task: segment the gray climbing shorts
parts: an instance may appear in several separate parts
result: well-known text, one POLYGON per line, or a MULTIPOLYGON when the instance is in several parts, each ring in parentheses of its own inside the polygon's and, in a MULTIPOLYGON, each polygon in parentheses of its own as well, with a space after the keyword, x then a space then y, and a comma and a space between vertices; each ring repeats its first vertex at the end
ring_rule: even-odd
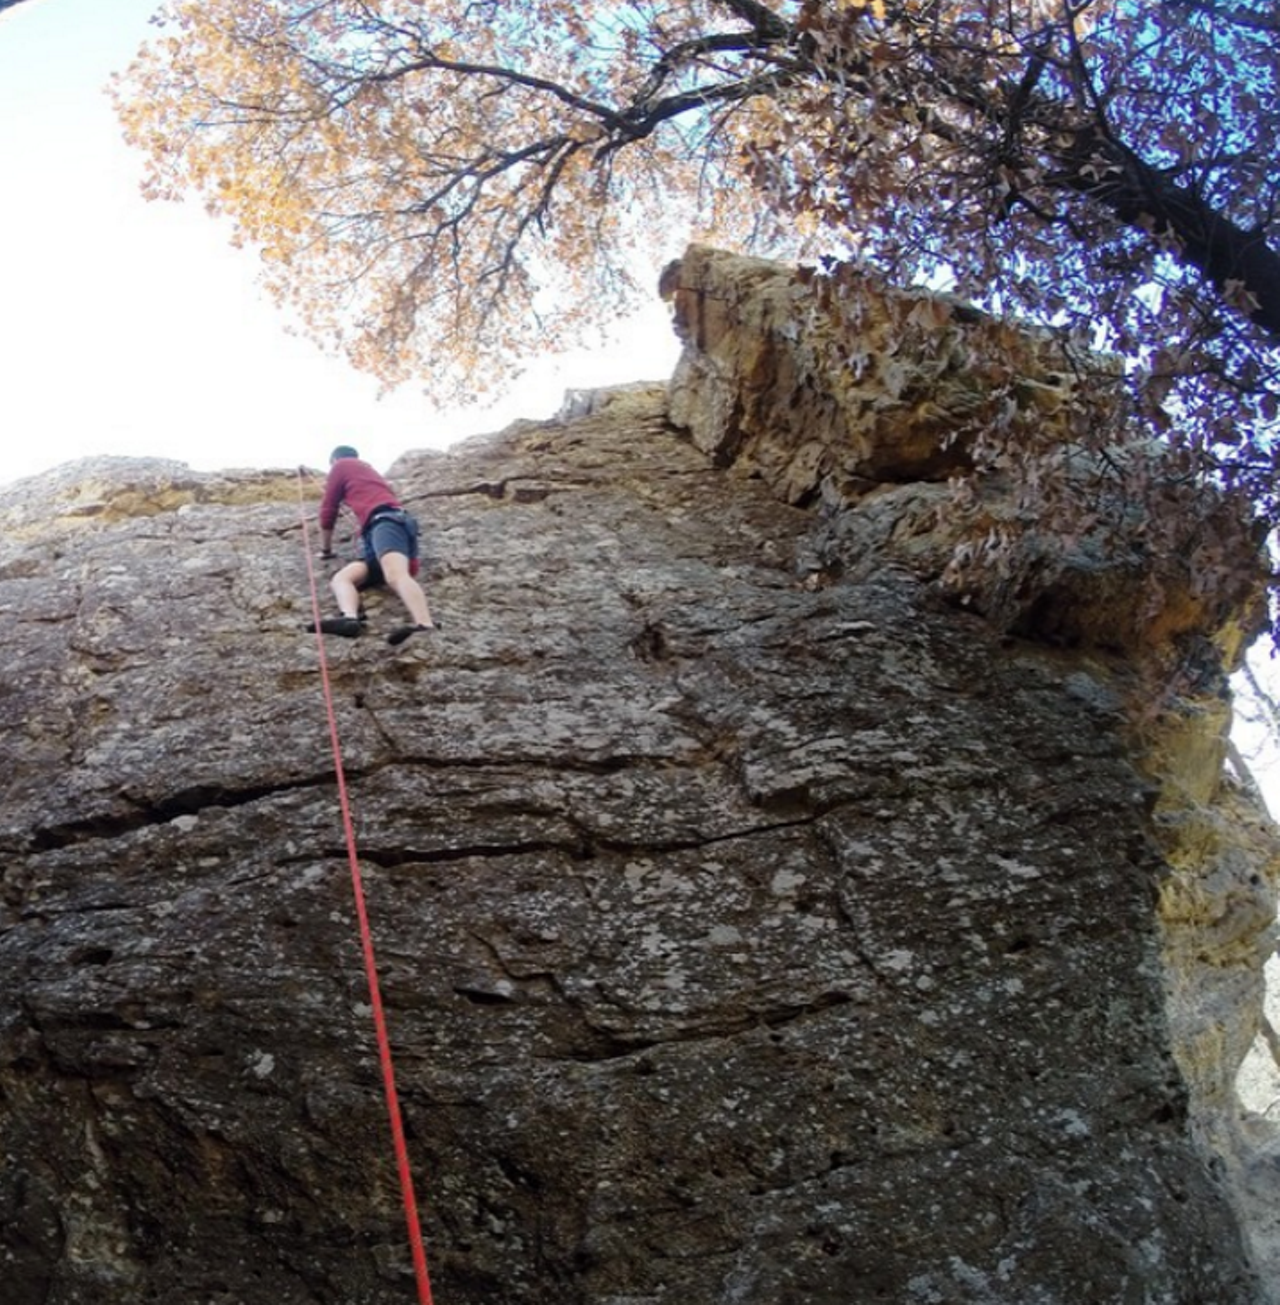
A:
POLYGON ((370 571, 368 583, 375 585, 385 583, 379 559, 387 552, 397 552, 409 558, 411 574, 416 575, 419 568, 419 529, 415 518, 404 509, 378 508, 372 513, 365 526, 362 537, 363 558, 370 571))

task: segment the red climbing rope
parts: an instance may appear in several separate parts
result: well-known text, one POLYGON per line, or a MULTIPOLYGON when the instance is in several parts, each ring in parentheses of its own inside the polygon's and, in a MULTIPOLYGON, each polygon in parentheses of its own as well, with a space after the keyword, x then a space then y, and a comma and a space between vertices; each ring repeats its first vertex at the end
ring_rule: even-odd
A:
POLYGON ((319 630, 320 610, 303 487, 303 468, 298 469, 298 492, 303 546, 305 554, 321 676, 340 805, 345 834, 362 949, 376 1034, 385 1095, 390 1122, 420 1305, 432 1305, 432 1296, 417 1204, 415 1198, 406 1140, 395 1083, 393 1061, 381 997, 371 930, 369 923, 346 782, 323 638, 319 630))

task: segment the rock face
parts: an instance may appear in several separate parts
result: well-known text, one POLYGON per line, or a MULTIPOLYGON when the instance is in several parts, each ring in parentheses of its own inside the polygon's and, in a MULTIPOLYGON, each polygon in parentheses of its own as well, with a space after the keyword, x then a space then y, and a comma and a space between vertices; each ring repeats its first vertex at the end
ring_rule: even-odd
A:
MULTIPOLYGON (((1133 728, 1134 658, 1023 641, 939 597, 924 504, 942 464, 858 466, 895 484, 826 512, 697 442, 697 340, 672 390, 636 388, 441 454, 407 454, 391 473, 426 528, 425 579, 443 629, 392 652, 377 635, 400 616, 387 595, 369 597, 370 635, 325 647, 435 1293, 446 1305, 850 1305, 854 1302, 1243 1304, 1267 1299, 1247 1192, 1266 1195, 1230 1087, 1256 1030, 1276 845, 1269 828, 1222 790, 1218 682, 1172 704, 1145 744, 1133 728)), ((84 463, 0 495, 4 894, 0 928, 0 1251, 7 1303, 373 1304, 414 1297, 327 734, 301 519, 313 519, 319 482, 265 473, 193 474, 178 463, 84 463)), ((697 255, 698 287, 714 286, 715 258, 697 255)))

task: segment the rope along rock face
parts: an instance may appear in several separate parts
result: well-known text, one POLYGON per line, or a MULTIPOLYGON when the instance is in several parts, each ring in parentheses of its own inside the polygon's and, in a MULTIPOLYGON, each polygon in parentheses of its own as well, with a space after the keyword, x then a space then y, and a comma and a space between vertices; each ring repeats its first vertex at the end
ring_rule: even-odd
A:
POLYGON ((311 630, 315 633, 322 694, 334 766, 336 790, 351 878, 357 925, 385 1099, 388 1111, 393 1151, 405 1214, 408 1243, 420 1305, 432 1305, 432 1293, 406 1135, 398 1091, 372 932, 369 921, 363 877, 350 801, 332 688, 323 638, 324 631, 307 517, 302 470, 298 477, 301 534, 312 615, 311 630))

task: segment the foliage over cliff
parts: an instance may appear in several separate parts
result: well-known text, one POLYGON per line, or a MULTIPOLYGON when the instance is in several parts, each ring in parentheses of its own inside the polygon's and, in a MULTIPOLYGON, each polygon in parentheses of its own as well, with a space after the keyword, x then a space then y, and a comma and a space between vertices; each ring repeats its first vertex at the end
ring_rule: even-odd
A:
MULTIPOLYGON (((1154 432, 1188 451, 1181 475, 1209 475, 1256 509, 1265 528, 1277 519, 1273 439, 1280 391, 1280 206, 1280 44, 1274 12, 1262 0, 997 4, 984 0, 694 0, 456 5, 439 0, 173 0, 159 36, 116 89, 128 135, 147 153, 149 193, 172 197, 196 191, 264 256, 267 284, 299 312, 315 336, 391 383, 422 375, 438 394, 467 397, 509 376, 529 354, 585 337, 635 297, 637 269, 677 252, 691 223, 728 242, 758 241, 882 270, 898 281, 945 282, 967 300, 1042 323, 1058 343, 1060 370, 1075 375, 1079 440, 1098 450, 1154 432)), ((1016 419, 1016 397, 996 385, 977 447, 991 465, 1017 463, 1033 511, 1077 534, 1091 515, 1041 491, 1058 482, 1016 419)), ((1251 565, 1252 540, 1214 537, 1215 576, 1251 565)), ((1125 461, 1126 492, 1168 494, 1125 461)), ((827 263, 832 304, 843 302, 842 269, 827 263)))

